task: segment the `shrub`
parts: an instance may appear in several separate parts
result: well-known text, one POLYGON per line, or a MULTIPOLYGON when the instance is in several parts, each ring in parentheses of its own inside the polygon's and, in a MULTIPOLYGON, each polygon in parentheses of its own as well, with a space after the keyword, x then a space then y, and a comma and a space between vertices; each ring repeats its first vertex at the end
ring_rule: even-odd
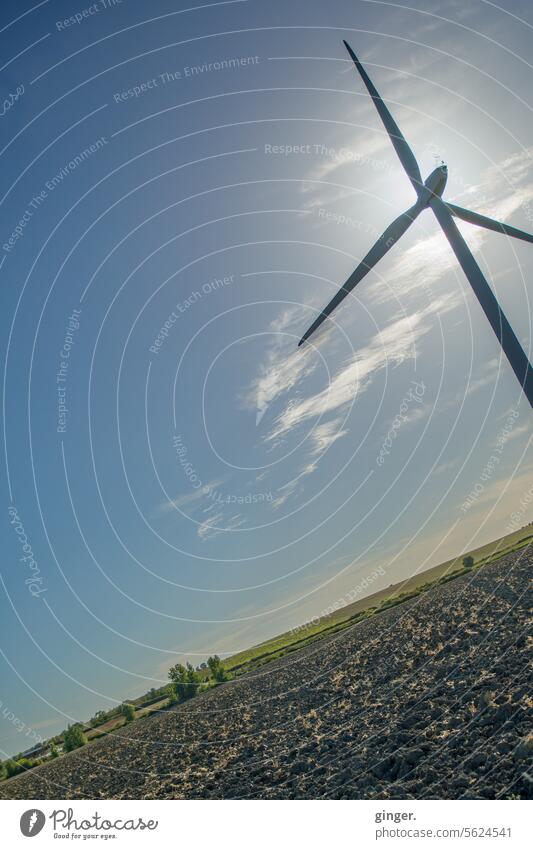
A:
POLYGON ((68 727, 63 736, 63 748, 65 752, 69 752, 86 744, 87 742, 87 738, 80 723, 77 723, 68 727))
POLYGON ((473 556, 469 555, 468 555, 464 557, 462 562, 464 567, 468 569, 473 567, 474 565, 474 560, 473 556))
POLYGON ((178 701, 176 693, 174 684, 169 684, 166 690, 166 694, 168 695, 169 701, 170 704, 174 704, 178 701))
POLYGON ((92 727, 96 727, 106 721, 107 716, 105 711, 100 710, 95 713, 95 715, 91 718, 90 723, 92 727))
POLYGON ((135 708, 132 704, 126 703, 121 704, 121 713, 125 718, 126 722, 132 722, 135 718, 135 708))
POLYGON ((169 671, 168 676, 172 682, 174 691, 177 698, 181 701, 188 699, 196 695, 200 684, 200 675, 189 662, 185 666, 176 663, 169 671))
POLYGON ((209 668, 211 674, 214 680, 219 683, 227 680, 228 676, 223 666, 220 658, 217 654, 213 656, 208 658, 207 664, 209 668))
POLYGON ((58 746, 53 745, 51 748, 50 752, 50 756, 52 759, 55 758, 59 757, 59 751, 57 747, 58 746))
POLYGON ((8 759, 4 764, 4 768, 6 777, 9 778, 17 774, 22 771, 22 770, 17 761, 12 759, 8 759))
POLYGON ((4 764, 7 778, 10 778, 32 768, 36 763, 26 758, 21 758, 18 760, 10 759, 4 764))

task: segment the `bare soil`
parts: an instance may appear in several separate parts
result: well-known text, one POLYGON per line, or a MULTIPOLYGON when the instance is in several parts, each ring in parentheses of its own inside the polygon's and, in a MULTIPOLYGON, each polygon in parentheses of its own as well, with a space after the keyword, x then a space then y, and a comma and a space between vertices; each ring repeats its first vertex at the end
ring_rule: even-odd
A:
POLYGON ((184 798, 322 798, 433 799, 531 797, 533 784, 531 723, 532 709, 528 616, 533 598, 529 586, 533 558, 532 545, 358 624, 174 708, 143 718, 100 740, 0 785, 0 797, 29 799, 184 798))

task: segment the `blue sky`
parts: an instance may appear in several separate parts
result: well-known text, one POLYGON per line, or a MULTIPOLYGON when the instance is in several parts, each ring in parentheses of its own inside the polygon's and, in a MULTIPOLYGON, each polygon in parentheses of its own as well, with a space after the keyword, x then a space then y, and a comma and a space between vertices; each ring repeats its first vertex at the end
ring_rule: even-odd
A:
MULTIPOLYGON (((1 315, 4 375, 2 626, 0 748, 3 755, 26 748, 32 732, 45 736, 165 681, 168 666, 185 657, 199 663, 209 653, 230 654, 315 616, 381 569, 370 588, 378 589, 530 521, 531 411, 432 215, 424 212, 399 243, 343 304, 313 344, 297 349, 300 336, 391 220, 414 202, 413 191, 341 42, 349 39, 411 144, 425 176, 442 157, 449 166, 446 199, 533 231, 533 176, 531 168, 531 11, 527 3, 416 2, 410 7, 376 1, 186 3, 72 3, 51 1, 35 4, 3 2, 0 25, 3 47, 1 315)), ((459 224, 525 348, 530 351, 533 254, 529 245, 459 224)))

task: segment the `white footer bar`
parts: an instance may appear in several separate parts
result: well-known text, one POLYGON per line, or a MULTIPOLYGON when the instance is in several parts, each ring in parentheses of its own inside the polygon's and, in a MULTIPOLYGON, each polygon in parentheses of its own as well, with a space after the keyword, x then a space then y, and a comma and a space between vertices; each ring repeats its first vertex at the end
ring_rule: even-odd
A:
POLYGON ((40 847, 68 845, 181 847, 186 845, 198 849, 229 846, 233 849, 314 849, 337 844, 343 848, 364 849, 369 846, 398 847, 510 847, 528 846, 532 818, 531 803, 520 800, 488 801, 403 801, 386 802, 364 801, 139 801, 58 801, 1 801, 2 842, 5 847, 27 846, 40 847))

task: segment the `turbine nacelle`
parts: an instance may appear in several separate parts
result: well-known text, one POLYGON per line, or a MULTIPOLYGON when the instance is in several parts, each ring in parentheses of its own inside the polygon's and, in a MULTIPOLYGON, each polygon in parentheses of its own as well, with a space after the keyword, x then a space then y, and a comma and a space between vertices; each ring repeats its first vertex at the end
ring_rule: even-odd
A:
POLYGON ((423 185, 426 192, 422 191, 421 198, 425 201, 425 205, 427 205, 433 196, 441 197, 447 182, 448 170, 446 165, 442 164, 434 169, 427 178, 423 185))

